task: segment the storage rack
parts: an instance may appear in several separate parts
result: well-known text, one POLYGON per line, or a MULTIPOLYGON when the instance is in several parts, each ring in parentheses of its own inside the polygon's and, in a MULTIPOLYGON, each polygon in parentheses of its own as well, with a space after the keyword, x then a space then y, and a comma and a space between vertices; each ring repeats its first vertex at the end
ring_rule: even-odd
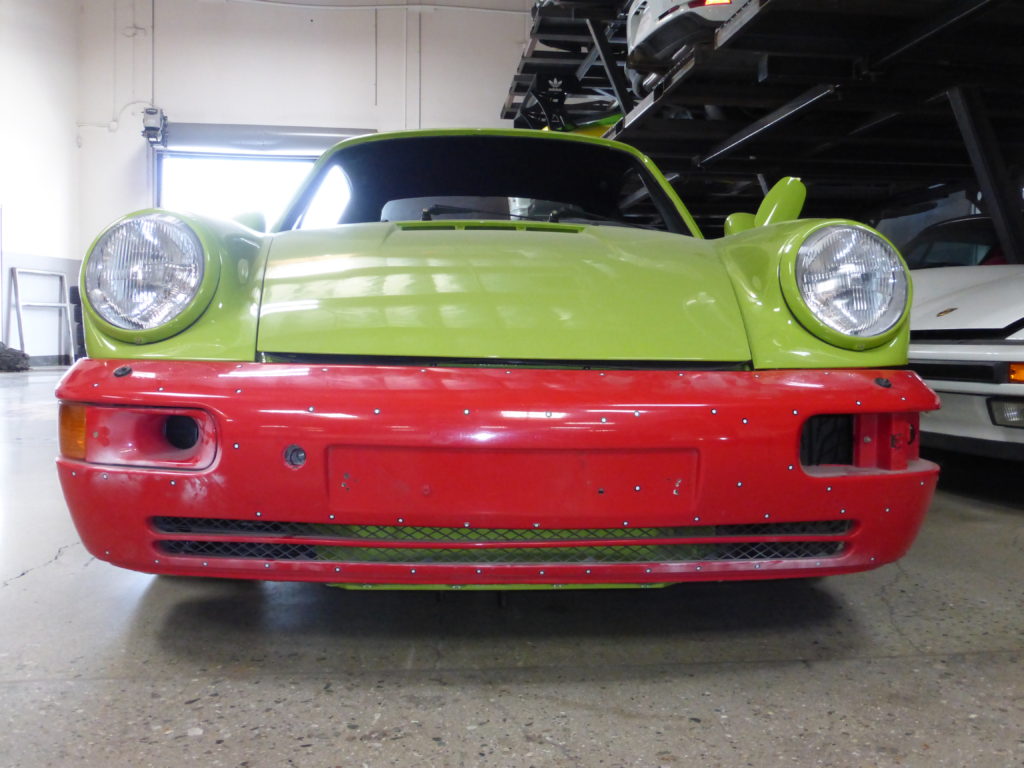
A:
POLYGON ((646 151, 667 174, 708 235, 719 234, 726 214, 756 209, 765 185, 786 174, 802 177, 810 189, 805 215, 850 217, 868 221, 924 209, 954 191, 963 190, 992 216, 1006 251, 1019 261, 1024 255, 1024 221, 1021 216, 1021 175, 1024 165, 1024 0, 740 0, 735 15, 704 42, 686 48, 667 72, 656 75, 650 91, 641 98, 627 86, 625 26, 628 2, 541 0, 534 6, 532 30, 500 115, 521 127, 571 127, 611 114, 619 114, 604 134, 646 151))

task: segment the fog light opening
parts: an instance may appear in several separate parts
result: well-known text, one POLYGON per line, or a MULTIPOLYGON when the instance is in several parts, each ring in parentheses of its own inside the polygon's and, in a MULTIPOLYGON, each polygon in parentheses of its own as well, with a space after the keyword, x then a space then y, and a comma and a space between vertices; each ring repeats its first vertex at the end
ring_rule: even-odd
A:
POLYGON ((188 450, 196 446, 199 441, 200 431, 197 421, 189 416, 177 414, 168 416, 164 424, 164 435, 167 441, 174 447, 180 450, 188 450))
POLYGON ((1015 428, 1024 428, 1024 399, 989 399, 988 404, 991 419, 994 425, 1015 428))

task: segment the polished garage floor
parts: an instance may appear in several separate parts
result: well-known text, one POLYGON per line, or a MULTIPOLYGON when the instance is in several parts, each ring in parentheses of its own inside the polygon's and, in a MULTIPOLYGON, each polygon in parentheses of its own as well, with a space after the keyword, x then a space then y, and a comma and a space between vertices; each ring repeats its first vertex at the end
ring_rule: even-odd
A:
POLYGON ((0 375, 0 768, 55 766, 641 766, 969 766, 978 768, 1024 766, 1024 504, 1018 465, 962 461, 950 464, 921 536, 904 561, 873 572, 802 584, 698 585, 647 591, 513 593, 509 594, 348 592, 315 585, 227 582, 161 578, 124 571, 95 560, 79 544, 64 507, 54 473, 56 371, 0 375))

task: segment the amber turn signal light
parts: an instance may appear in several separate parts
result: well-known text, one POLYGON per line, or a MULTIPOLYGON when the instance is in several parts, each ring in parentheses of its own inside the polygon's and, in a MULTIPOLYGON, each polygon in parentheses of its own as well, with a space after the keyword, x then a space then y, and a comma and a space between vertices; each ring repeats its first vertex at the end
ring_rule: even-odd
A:
POLYGON ((68 459, 84 460, 86 455, 86 406, 78 404, 61 403, 59 413, 59 443, 61 455, 68 459))
POLYGON ((1010 363, 1009 368, 1009 379, 1011 382, 1024 383, 1024 363, 1010 363))

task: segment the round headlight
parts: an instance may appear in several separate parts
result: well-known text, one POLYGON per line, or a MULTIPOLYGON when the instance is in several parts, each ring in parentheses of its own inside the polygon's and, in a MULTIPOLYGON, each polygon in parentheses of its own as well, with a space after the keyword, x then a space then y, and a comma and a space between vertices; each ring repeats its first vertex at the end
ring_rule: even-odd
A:
POLYGON ((903 316, 908 302, 909 286, 907 274, 898 253, 886 240, 869 230, 851 226, 828 226, 813 232, 798 248, 795 266, 795 278, 800 297, 815 318, 826 327, 845 335, 858 338, 878 337, 894 328, 903 316))
POLYGON ((124 220, 111 228, 99 238, 89 256, 84 279, 86 295, 90 305, 101 318, 114 327, 130 331, 145 331, 165 325, 183 313, 199 292, 204 277, 205 259, 203 247, 196 233, 180 219, 165 214, 149 214, 124 220))

